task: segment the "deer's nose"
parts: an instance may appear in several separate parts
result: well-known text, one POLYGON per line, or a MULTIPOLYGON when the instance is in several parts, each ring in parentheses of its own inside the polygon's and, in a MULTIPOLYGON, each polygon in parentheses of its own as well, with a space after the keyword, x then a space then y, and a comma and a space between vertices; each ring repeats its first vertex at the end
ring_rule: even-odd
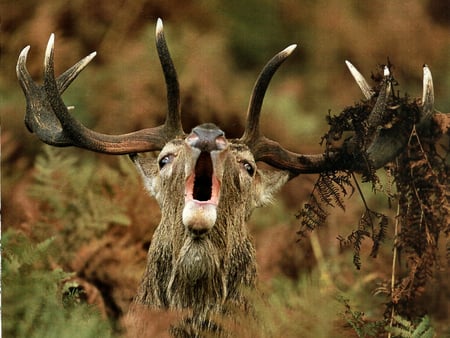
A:
POLYGON ((203 152, 209 152, 217 150, 221 150, 225 149, 227 145, 227 141, 225 137, 225 133, 219 128, 213 124, 209 123, 207 124, 203 124, 193 128, 191 134, 186 138, 186 142, 191 146, 199 149, 203 152))

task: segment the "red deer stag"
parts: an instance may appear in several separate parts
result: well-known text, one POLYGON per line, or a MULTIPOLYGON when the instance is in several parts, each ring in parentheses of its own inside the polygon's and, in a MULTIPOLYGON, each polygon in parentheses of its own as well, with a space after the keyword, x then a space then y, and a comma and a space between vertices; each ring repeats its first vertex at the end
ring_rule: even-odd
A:
MULTIPOLYGON (((280 52, 267 63, 256 81, 248 108, 245 131, 240 139, 227 139, 223 131, 211 123, 199 125, 186 135, 181 124, 180 96, 177 75, 164 38, 162 23, 159 19, 156 28, 156 45, 167 88, 168 108, 165 124, 121 135, 106 135, 90 130, 73 118, 60 96, 81 71, 95 57, 93 53, 80 61, 58 77, 54 77, 54 36, 51 35, 45 54, 44 78, 43 85, 35 85, 26 68, 26 62, 29 46, 22 50, 18 60, 17 74, 27 101, 25 121, 27 128, 46 143, 57 147, 74 146, 106 154, 129 154, 141 175, 150 194, 156 198, 162 211, 162 217, 149 248, 147 264, 135 301, 153 308, 190 310, 193 330, 212 329, 210 314, 224 312, 227 303, 246 307, 242 289, 254 287, 256 278, 255 251, 246 224, 253 210, 269 202, 272 196, 284 183, 302 173, 316 173, 335 170, 365 171, 370 166, 377 169, 394 158, 406 144, 407 138, 400 136, 399 128, 412 128, 414 120, 399 121, 389 129, 383 128, 383 115, 389 102, 391 87, 391 79, 387 66, 378 90, 373 90, 359 72, 347 61, 348 66, 367 100, 374 100, 373 108, 367 118, 369 134, 365 149, 358 149, 350 138, 341 148, 321 154, 308 155, 291 152, 261 134, 259 120, 263 99, 270 80, 278 68, 297 46, 292 45, 280 52), (258 168, 258 160, 270 164, 269 168, 258 168)), ((429 69, 425 65, 423 93, 419 125, 427 123, 433 115, 433 86, 429 69)))

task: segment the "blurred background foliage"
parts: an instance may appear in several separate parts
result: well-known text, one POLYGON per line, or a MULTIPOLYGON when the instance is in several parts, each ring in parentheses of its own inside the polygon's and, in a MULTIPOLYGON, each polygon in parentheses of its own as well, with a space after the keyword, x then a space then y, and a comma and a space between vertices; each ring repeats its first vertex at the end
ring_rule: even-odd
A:
MULTIPOLYGON (((43 258, 45 268, 75 273, 74 285, 117 327, 133 296, 144 267, 146 251, 159 218, 159 211, 155 202, 145 194, 127 158, 115 158, 74 149, 50 150, 26 130, 23 123, 25 101, 15 75, 15 63, 22 48, 31 45, 27 68, 36 80, 41 81, 44 49, 51 32, 56 34, 55 57, 56 72, 60 73, 94 50, 99 54, 64 94, 65 103, 76 107, 73 114, 90 128, 109 133, 123 133, 160 124, 166 111, 165 88, 154 45, 154 28, 158 16, 164 19, 166 37, 177 68, 182 94, 183 125, 186 131, 201 122, 216 122, 230 138, 240 136, 253 83, 266 61, 289 44, 298 43, 297 50, 276 75, 268 91, 263 109, 262 126, 264 133, 296 152, 320 152, 319 140, 327 128, 324 117, 358 101, 362 98, 343 61, 351 60, 367 78, 389 59, 394 65, 394 73, 402 91, 414 97, 421 97, 422 64, 427 63, 433 73, 437 110, 450 111, 450 11, 448 1, 342 1, 250 0, 246 1, 190 0, 186 1, 112 0, 107 2, 82 0, 60 1, 52 0, 34 1, 0 1, 1 24, 0 61, 3 232, 10 231, 10 238, 25 236, 32 246, 52 238, 50 246, 56 249, 43 258)), ((389 242, 376 260, 364 258, 362 270, 356 272, 351 263, 351 251, 341 252, 336 236, 349 233, 364 209, 356 197, 347 203, 346 213, 335 211, 329 218, 327 227, 317 232, 311 240, 297 243, 295 214, 310 193, 315 177, 303 176, 286 185, 274 206, 256 211, 250 223, 256 242, 262 284, 275 301, 270 304, 277 309, 290 309, 292 328, 279 318, 279 330, 270 327, 269 332, 305 333, 305 327, 295 329, 295 315, 315 307, 322 294, 320 283, 305 283, 305 275, 333 281, 332 286, 350 298, 353 306, 364 311, 367 318, 375 321, 383 317, 383 299, 370 295, 379 280, 389 278, 391 255, 389 242), (312 296, 297 304, 293 301, 315 286, 312 296)), ((424 307, 440 332, 448 332, 448 280, 438 276, 424 297, 424 307)), ((41 288, 17 299, 19 280, 33 277, 17 268, 14 275, 5 269, 3 290, 4 310, 15 302, 43 302, 41 288)), ((392 215, 385 197, 372 193, 369 186, 364 188, 371 207, 392 215)), ((332 311, 324 310, 327 315, 309 314, 326 333, 336 318, 329 318, 332 311)), ((13 315, 3 317, 9 324, 31 320, 13 307, 13 315)), ((61 276, 49 275, 49 281, 67 280, 61 276)), ((3 244, 4 250, 13 243, 9 239, 3 244)), ((332 299, 337 293, 333 291, 324 294, 332 299)))

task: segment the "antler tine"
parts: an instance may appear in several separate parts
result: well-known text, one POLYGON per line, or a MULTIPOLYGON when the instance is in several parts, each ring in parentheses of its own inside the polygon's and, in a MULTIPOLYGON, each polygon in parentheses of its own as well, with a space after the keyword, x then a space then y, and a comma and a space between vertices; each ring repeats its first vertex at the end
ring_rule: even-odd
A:
POLYGON ((158 17, 156 28, 156 46, 161 65, 164 75, 167 89, 168 111, 164 127, 169 137, 182 135, 184 134, 181 121, 180 98, 180 90, 176 70, 169 52, 165 38, 163 28, 163 21, 158 17))
POLYGON ((428 66, 425 64, 423 67, 423 83, 422 106, 422 114, 421 119, 423 120, 427 119, 431 117, 434 111, 434 90, 432 76, 431 72, 428 66))
POLYGON ((92 60, 96 55, 97 53, 96 52, 92 52, 92 53, 85 57, 79 61, 74 65, 67 70, 56 79, 59 92, 59 94, 62 94, 81 72, 92 60))
POLYGON ((368 131, 369 137, 372 137, 371 143, 367 149, 367 154, 372 166, 375 168, 379 168, 396 157, 406 142, 407 136, 400 132, 400 124, 396 125, 389 129, 380 128, 382 125, 389 95, 390 95, 392 87, 392 78, 388 67, 384 65, 384 76, 377 100, 367 119, 368 131))
POLYGON ((365 98, 368 100, 374 95, 374 92, 363 76, 349 61, 345 60, 345 62, 351 74, 357 83, 361 90, 365 98))
POLYGON ((37 87, 33 81, 26 67, 26 63, 29 50, 30 50, 30 46, 26 46, 21 52, 19 55, 18 61, 16 67, 16 73, 20 84, 24 92, 28 92, 32 91, 37 90, 37 87))
POLYGON ((369 129, 374 130, 381 124, 383 119, 386 108, 387 102, 388 97, 391 91, 391 81, 389 68, 386 66, 384 66, 383 71, 384 75, 381 87, 378 94, 378 97, 374 106, 368 117, 367 122, 369 129))
MULTIPOLYGON (((48 144, 56 146, 67 146, 71 144, 70 139, 63 134, 59 121, 52 111, 50 105, 46 100, 42 88, 34 83, 26 67, 27 56, 31 46, 26 46, 21 52, 19 56, 16 68, 16 71, 19 82, 25 95, 27 103, 27 107, 25 117, 25 123, 30 132, 36 132, 41 140, 48 144)), ((60 88, 64 88, 63 84, 60 88)))
POLYGON ((241 140, 248 145, 252 144, 260 138, 259 123, 259 119, 264 97, 270 81, 278 68, 292 53, 298 45, 294 44, 284 49, 272 58, 264 67, 255 83, 248 107, 246 127, 241 140))

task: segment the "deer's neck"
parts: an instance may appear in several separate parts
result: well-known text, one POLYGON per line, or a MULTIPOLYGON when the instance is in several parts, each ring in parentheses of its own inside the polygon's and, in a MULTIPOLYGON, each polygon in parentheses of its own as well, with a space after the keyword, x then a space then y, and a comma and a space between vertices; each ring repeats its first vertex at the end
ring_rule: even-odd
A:
POLYGON ((254 248, 244 225, 236 233, 236 226, 233 227, 226 223, 220 224, 221 220, 219 217, 219 223, 204 238, 194 239, 185 232, 180 224, 166 228, 163 220, 156 231, 148 253, 146 270, 136 299, 137 302, 159 308, 186 309, 191 309, 195 312, 220 312, 224 303, 228 301, 242 303, 242 288, 254 286, 256 278, 256 268, 254 248), (172 236, 183 240, 174 242, 172 236))

